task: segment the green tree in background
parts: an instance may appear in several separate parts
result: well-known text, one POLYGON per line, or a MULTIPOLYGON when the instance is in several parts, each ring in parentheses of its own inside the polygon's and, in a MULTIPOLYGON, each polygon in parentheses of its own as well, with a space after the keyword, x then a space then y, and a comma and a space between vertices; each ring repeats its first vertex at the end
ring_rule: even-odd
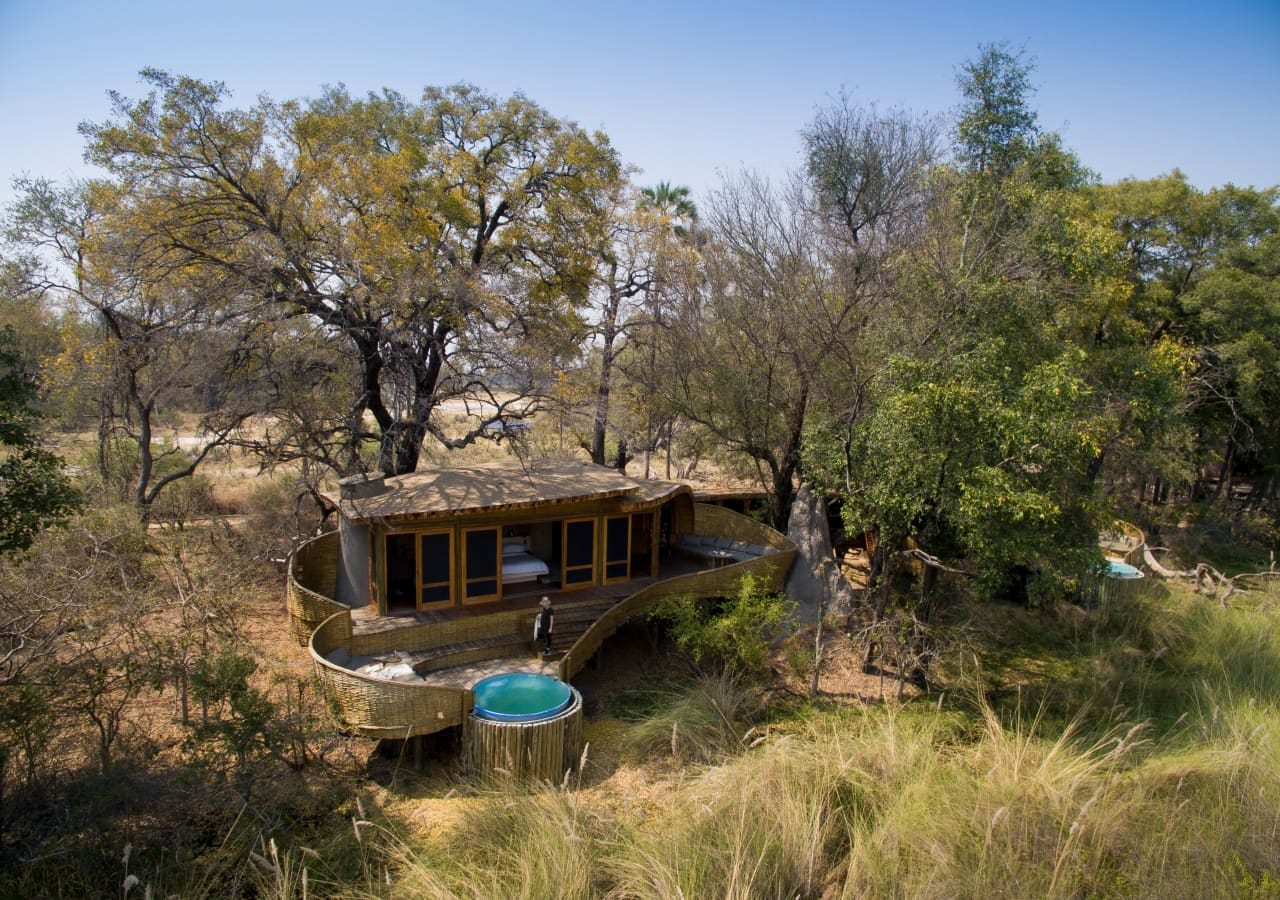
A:
POLYGON ((62 460, 42 447, 36 427, 38 416, 34 406, 37 395, 36 383, 21 355, 14 333, 8 328, 0 331, 0 553, 10 553, 27 549, 41 529, 64 520, 79 504, 81 498, 62 470, 62 460))
POLYGON ((1029 102, 1034 90, 1031 80, 1033 65, 1022 51, 1013 51, 1007 43, 980 45, 978 57, 961 65, 957 80, 963 99, 956 130, 957 156, 963 166, 979 174, 1006 178, 1026 156, 1038 134, 1037 115, 1029 102))
POLYGON ((1177 483, 1189 485, 1188 499, 1228 502, 1234 482, 1244 477, 1250 484, 1251 503, 1275 498, 1280 452, 1280 395, 1277 391, 1277 358, 1280 353, 1280 249, 1280 190, 1225 187, 1201 192, 1177 172, 1157 179, 1125 181, 1096 188, 1093 195, 1099 214, 1107 218, 1124 242, 1120 251, 1133 297, 1133 315, 1147 344, 1169 343, 1181 347, 1187 359, 1186 423, 1191 434, 1185 443, 1149 457, 1123 487, 1152 502, 1163 502, 1177 483))

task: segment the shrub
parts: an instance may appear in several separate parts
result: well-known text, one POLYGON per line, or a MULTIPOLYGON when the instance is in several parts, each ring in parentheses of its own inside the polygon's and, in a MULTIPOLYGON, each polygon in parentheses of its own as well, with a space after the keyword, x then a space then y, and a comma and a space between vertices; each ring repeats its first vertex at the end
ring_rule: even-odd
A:
POLYGON ((672 598, 661 603, 651 615, 669 623, 677 645, 698 665, 739 677, 758 678, 768 673, 769 642, 793 620, 796 604, 782 595, 769 593, 758 578, 749 574, 742 577, 737 594, 716 605, 688 597, 672 598))

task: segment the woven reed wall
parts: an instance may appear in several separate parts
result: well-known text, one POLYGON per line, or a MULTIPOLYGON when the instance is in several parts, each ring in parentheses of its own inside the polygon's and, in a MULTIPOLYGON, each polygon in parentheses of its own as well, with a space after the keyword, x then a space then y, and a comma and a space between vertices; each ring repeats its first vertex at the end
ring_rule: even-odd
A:
POLYGON ((751 574, 762 580, 765 591, 780 592, 794 559, 797 547, 786 536, 748 517, 724 508, 705 504, 696 504, 696 533, 768 546, 775 549, 774 553, 722 567, 660 581, 619 602, 600 617, 573 645, 562 659, 559 668, 559 677, 566 682, 582 669, 607 638, 611 636, 630 618, 645 612, 667 597, 688 596, 700 599, 728 596, 736 591, 743 575, 751 574))
POLYGON ((726 538, 769 547, 778 550, 795 550, 795 545, 787 537, 774 529, 747 516, 720 506, 699 503, 694 506, 695 518, 693 531, 698 534, 726 538))
POLYGON ((1116 520, 1099 537, 1100 544, 1108 554, 1120 556, 1124 562, 1139 568, 1143 561, 1143 548, 1145 544, 1145 534, 1135 526, 1122 520, 1116 520))
POLYGON ((530 622, 536 611, 531 608, 499 611, 484 615, 474 615, 406 625, 376 632, 358 632, 353 635, 351 649, 353 654, 369 655, 395 650, 426 650, 431 648, 481 639, 522 633, 523 623, 530 622))
POLYGON ((531 722, 498 722, 471 715, 467 717, 464 728, 464 748, 469 766, 478 774, 487 775, 497 772, 522 781, 547 781, 558 785, 568 772, 578 764, 582 746, 582 697, 572 687, 573 699, 570 708, 555 717, 531 722))
POLYGON ((290 619, 290 633, 301 646, 307 646, 313 632, 324 621, 347 608, 332 599, 335 593, 340 550, 337 532, 330 532, 301 544, 290 557, 286 588, 286 598, 290 619))
POLYGON ((350 615, 344 612, 333 616, 317 629, 310 642, 311 654, 326 695, 343 724, 364 736, 376 738, 406 738, 461 724, 472 707, 472 693, 466 689, 411 683, 393 682, 359 674, 330 662, 325 656, 339 647, 350 647, 350 615))
POLYGON ((1086 577, 1081 584, 1082 603, 1091 608, 1104 608, 1116 604, 1130 603, 1136 600, 1146 588, 1149 581, 1145 578, 1115 578, 1102 575, 1086 577))

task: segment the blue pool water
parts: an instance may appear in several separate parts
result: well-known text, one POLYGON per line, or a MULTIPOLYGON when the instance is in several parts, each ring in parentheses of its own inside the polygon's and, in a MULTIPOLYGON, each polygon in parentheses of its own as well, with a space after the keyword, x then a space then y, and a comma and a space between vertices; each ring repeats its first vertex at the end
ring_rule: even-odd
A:
POLYGON ((567 708, 572 703, 572 693, 568 685, 554 677, 530 673, 510 673, 482 679, 473 687, 476 716, 499 721, 532 721, 553 716, 567 708))
POLYGON ((1144 577, 1143 573, 1133 566, 1116 560, 1108 560, 1107 566, 1104 573, 1108 577, 1118 579, 1136 579, 1144 577))

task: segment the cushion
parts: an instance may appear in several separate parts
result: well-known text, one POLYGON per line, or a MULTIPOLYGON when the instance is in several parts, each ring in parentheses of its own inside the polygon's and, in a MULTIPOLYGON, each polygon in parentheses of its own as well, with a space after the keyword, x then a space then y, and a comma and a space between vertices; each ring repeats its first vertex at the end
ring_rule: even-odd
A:
POLYGON ((351 661, 351 657, 348 651, 345 647, 338 647, 332 651, 327 655, 327 659, 331 662, 339 666, 347 667, 351 661))

